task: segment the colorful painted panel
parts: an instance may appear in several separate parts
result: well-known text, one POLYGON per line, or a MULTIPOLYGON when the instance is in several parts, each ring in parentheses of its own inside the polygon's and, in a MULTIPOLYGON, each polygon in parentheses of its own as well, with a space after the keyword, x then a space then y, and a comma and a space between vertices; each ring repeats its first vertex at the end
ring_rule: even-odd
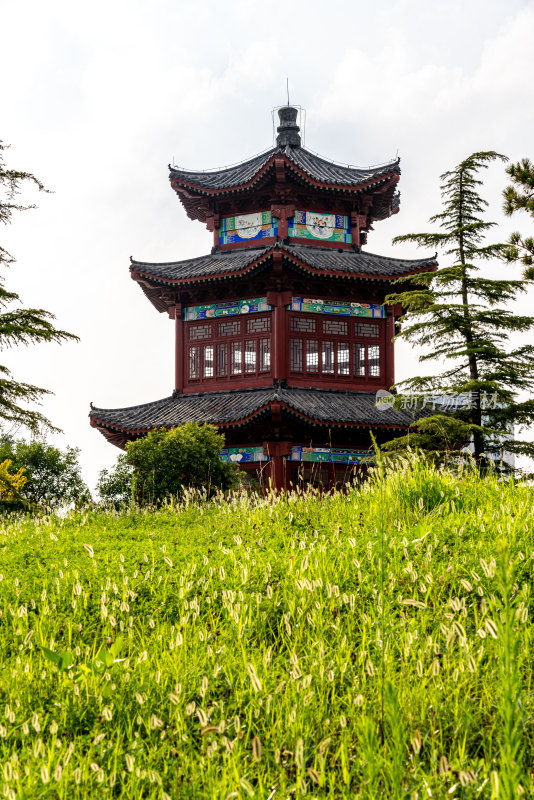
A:
POLYGON ((224 462, 241 464, 251 462, 268 461, 269 459, 265 453, 263 447, 249 447, 247 448, 225 448, 219 455, 220 460, 224 462))
POLYGON ((264 211, 255 213, 230 217, 223 219, 219 229, 219 245, 233 244, 252 241, 265 238, 276 237, 278 230, 278 223, 277 219, 273 218, 270 211, 264 211))
POLYGON ((238 300, 221 303, 204 305, 187 307, 182 312, 184 321, 189 321, 222 317, 270 311, 272 307, 267 302, 267 298, 254 298, 256 299, 238 300))
POLYGON ((349 216, 305 211, 296 211, 294 216, 289 222, 288 237, 318 240, 329 242, 352 243, 349 216))
POLYGON ((386 312, 383 306, 376 304, 353 303, 330 301, 300 297, 293 297, 290 309, 293 311, 297 311, 309 313, 334 314, 359 317, 386 318, 386 312))
POLYGON ((289 460, 294 461, 298 461, 322 463, 336 463, 355 464, 363 462, 372 463, 372 458, 368 451, 358 450, 344 450, 333 448, 313 448, 293 446, 289 460))

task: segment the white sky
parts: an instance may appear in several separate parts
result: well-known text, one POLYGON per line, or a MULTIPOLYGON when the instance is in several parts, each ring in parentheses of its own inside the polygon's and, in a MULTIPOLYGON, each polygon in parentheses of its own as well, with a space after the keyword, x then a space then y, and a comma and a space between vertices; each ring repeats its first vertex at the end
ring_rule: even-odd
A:
MULTIPOLYGON (((81 447, 84 476, 92 487, 99 470, 114 463, 118 451, 88 424, 89 402, 108 408, 138 404, 168 396, 173 388, 173 323, 155 310, 129 276, 129 256, 150 261, 177 260, 209 252, 213 238, 199 222, 190 222, 168 182, 168 162, 191 168, 212 169, 244 159, 272 145, 271 108, 285 102, 285 79, 289 76, 291 101, 307 109, 306 146, 332 159, 365 167, 401 155, 401 212, 369 234, 368 251, 403 257, 423 257, 409 245, 391 247, 391 239, 397 234, 428 229, 427 218, 439 210, 439 175, 476 150, 496 149, 514 160, 534 154, 534 4, 533 0, 388 0, 376 3, 353 0, 263 3, 168 0, 95 0, 90 4, 68 0, 0 0, 0 73, 3 77, 0 106, 0 138, 11 145, 7 165, 36 173, 55 194, 29 193, 25 199, 39 203, 37 210, 18 215, 11 226, 0 231, 2 242, 18 260, 6 276, 6 287, 19 293, 24 303, 54 312, 58 325, 81 336, 80 344, 34 346, 2 353, 0 361, 11 366, 15 377, 54 390, 41 409, 65 432, 49 441, 81 447)), ((502 166, 491 166, 483 193, 491 203, 489 218, 500 223, 495 236, 503 240, 513 228, 529 229, 527 217, 503 218, 500 193, 507 179, 502 166)), ((397 376, 417 374, 416 352, 397 345, 397 376)), ((520 303, 524 311, 532 312, 532 293, 520 303)))

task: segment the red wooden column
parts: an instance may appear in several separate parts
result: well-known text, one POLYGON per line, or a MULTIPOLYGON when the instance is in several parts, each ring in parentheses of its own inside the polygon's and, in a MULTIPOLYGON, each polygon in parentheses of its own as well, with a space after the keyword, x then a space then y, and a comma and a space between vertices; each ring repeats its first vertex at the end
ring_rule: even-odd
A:
POLYGON ((288 376, 287 353, 286 319, 285 308, 291 301, 291 292, 271 291, 267 293, 267 302, 274 307, 273 334, 273 352, 272 375, 274 380, 285 380, 288 376))
POLYGON ((285 456, 289 455, 291 451, 291 443, 285 441, 281 442, 263 442, 264 452, 270 457, 270 476, 271 488, 276 492, 287 490, 288 476, 286 466, 286 461, 285 456))
POLYGON ((209 232, 213 232, 213 246, 218 248, 219 242, 219 229, 220 219, 219 215, 213 214, 215 215, 208 216, 206 220, 206 226, 209 232))
POLYGON ((175 391, 182 393, 184 385, 184 352, 185 348, 184 337, 184 324, 182 318, 182 308, 181 304, 177 304, 174 308, 175 324, 175 391))
POLYGON ((361 229, 365 227, 367 218, 365 214, 360 214, 356 212, 352 212, 350 216, 351 226, 351 232, 352 244, 359 246, 362 244, 362 240, 361 229))
POLYGON ((395 305, 386 307, 388 314, 386 318, 385 353, 385 378, 386 388, 389 389, 394 385, 395 379, 394 350, 394 346, 393 339, 395 335, 395 318, 403 312, 399 303, 395 305))
POLYGON ((278 236, 282 241, 288 237, 288 220, 295 215, 295 205, 283 205, 273 204, 271 207, 271 213, 273 217, 278 219, 278 236))

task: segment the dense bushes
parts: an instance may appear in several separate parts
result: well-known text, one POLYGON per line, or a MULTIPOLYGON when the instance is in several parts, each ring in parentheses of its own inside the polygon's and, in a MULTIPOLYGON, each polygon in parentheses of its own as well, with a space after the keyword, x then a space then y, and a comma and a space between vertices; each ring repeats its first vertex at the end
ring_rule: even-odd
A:
POLYGON ((225 445, 224 438, 213 426, 188 423, 169 431, 162 429, 153 431, 142 438, 126 444, 126 455, 120 455, 114 470, 103 470, 99 476, 97 489, 102 500, 116 507, 132 499, 140 505, 157 504, 170 497, 181 497, 185 487, 201 490, 209 497, 217 490, 227 490, 237 485, 238 481, 236 467, 220 461, 219 454, 225 445))
POLYGON ((99 473, 96 489, 101 500, 105 505, 112 506, 116 508, 130 504, 132 493, 132 482, 133 468, 128 463, 126 454, 120 454, 114 467, 110 470, 104 469, 99 473))
POLYGON ((81 476, 81 469, 78 460, 79 450, 68 446, 64 451, 40 441, 27 442, 23 440, 16 440, 6 437, 0 441, 0 463, 10 460, 14 470, 22 470, 26 480, 9 502, 13 508, 27 508, 39 506, 53 508, 65 505, 76 504, 89 497, 89 492, 81 476))
POLYGON ((234 467, 220 461, 219 454, 224 446, 224 438, 213 426, 188 423, 169 431, 161 430, 153 431, 143 438, 127 444, 127 460, 134 468, 132 483, 133 496, 138 503, 142 504, 159 502, 170 496, 181 496, 184 486, 205 490, 209 497, 216 489, 227 490, 236 484, 234 467))

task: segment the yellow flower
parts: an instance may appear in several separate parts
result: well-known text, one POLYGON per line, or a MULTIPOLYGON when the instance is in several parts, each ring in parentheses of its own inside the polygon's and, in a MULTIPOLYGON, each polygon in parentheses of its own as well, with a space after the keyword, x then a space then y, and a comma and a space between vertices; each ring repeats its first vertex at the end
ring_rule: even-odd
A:
POLYGON ((12 463, 11 459, 5 459, 0 465, 0 502, 11 502, 28 481, 24 474, 25 469, 21 468, 15 473, 10 473, 9 469, 12 463))

